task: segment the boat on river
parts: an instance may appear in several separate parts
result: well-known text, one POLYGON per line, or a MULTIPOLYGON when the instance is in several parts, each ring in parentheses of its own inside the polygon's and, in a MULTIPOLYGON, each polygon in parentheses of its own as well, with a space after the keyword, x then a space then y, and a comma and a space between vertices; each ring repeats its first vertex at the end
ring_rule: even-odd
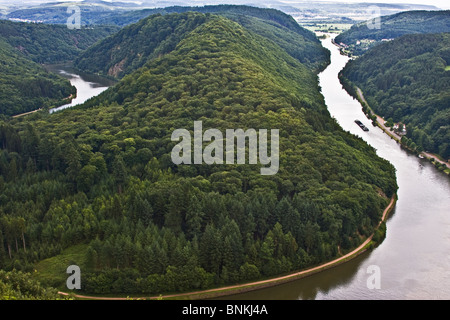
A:
POLYGON ((359 120, 355 120, 355 122, 362 130, 367 132, 368 131, 370 130, 359 120))

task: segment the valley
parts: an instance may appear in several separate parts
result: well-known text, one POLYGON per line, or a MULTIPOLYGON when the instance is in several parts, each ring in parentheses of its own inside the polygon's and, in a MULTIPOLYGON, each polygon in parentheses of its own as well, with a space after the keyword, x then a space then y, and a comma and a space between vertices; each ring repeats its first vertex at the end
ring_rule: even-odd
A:
POLYGON ((341 299, 347 296, 373 299, 434 298, 433 287, 445 298, 447 290, 435 280, 445 268, 446 239, 449 180, 444 163, 433 165, 400 147, 400 143, 415 152, 434 153, 445 159, 448 155, 448 31, 433 32, 447 21, 449 11, 407 11, 407 6, 394 7, 383 32, 395 30, 400 16, 425 15, 429 31, 411 25, 405 33, 361 51, 351 44, 371 36, 360 33, 366 15, 351 15, 344 5, 335 18, 317 19, 322 12, 337 12, 338 5, 317 6, 313 15, 297 5, 268 8, 228 5, 145 8, 86 0, 89 11, 82 14, 87 24, 80 29, 68 29, 54 4, 2 10, 7 19, 33 20, 40 16, 44 23, 29 23, 0 20, 0 52, 4 58, 0 80, 0 285, 4 297, 73 299, 76 295, 66 294, 67 266, 75 265, 82 271, 81 289, 74 292, 80 297, 173 299, 197 292, 220 292, 249 286, 249 292, 224 297, 239 299, 341 299), (397 142, 370 123, 378 114, 390 123, 406 123, 406 134, 397 142), (374 264, 383 270, 383 289, 367 291, 362 272, 374 264), (352 57, 344 56, 331 39, 347 47, 352 57), (400 268, 405 268, 405 278, 395 282, 400 268), (21 290, 17 284, 23 281, 30 283, 21 290), (420 272, 427 281, 414 278, 420 272), (419 258, 431 254, 429 261, 419 258))

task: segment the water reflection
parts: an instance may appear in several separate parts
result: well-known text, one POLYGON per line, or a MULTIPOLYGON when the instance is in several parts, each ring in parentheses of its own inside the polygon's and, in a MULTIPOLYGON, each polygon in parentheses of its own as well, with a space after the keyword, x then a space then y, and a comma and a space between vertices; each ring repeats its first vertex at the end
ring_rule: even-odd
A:
POLYGON ((77 90, 77 96, 68 104, 50 109, 49 112, 51 113, 75 106, 84 103, 89 99, 100 94, 114 84, 115 82, 111 80, 98 76, 86 73, 84 73, 74 69, 70 64, 59 64, 53 65, 46 66, 46 69, 52 72, 57 73, 63 77, 67 78, 77 90))
POLYGON ((399 188, 397 205, 387 221, 387 238, 374 250, 363 254, 353 260, 329 270, 286 284, 223 298, 224 299, 272 300, 281 299, 285 300, 306 299, 359 299, 376 300, 399 299, 450 299, 450 179, 426 160, 422 159, 402 149, 399 144, 387 136, 381 129, 372 126, 361 110, 361 105, 344 91, 337 77, 339 71, 345 66, 348 58, 341 55, 329 38, 322 41, 323 45, 332 51, 331 65, 319 75, 320 83, 330 113, 344 129, 360 137, 376 149, 379 156, 388 160, 396 167, 399 188), (367 284, 368 275, 367 268, 373 264, 381 269, 381 289, 368 289, 367 284), (359 126, 354 123, 354 119, 360 119, 371 131, 363 132, 359 126))

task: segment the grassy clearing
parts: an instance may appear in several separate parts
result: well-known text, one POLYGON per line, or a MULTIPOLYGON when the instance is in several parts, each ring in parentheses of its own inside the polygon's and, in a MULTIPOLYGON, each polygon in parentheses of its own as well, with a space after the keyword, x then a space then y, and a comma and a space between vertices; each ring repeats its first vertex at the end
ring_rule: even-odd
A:
POLYGON ((40 282, 59 289, 67 289, 65 284, 69 274, 66 273, 67 268, 71 265, 78 265, 83 270, 86 265, 85 253, 87 248, 87 243, 70 247, 66 249, 59 255, 43 260, 36 264, 34 276, 40 282))
POLYGON ((445 71, 450 71, 450 66, 446 66, 445 69, 445 71))

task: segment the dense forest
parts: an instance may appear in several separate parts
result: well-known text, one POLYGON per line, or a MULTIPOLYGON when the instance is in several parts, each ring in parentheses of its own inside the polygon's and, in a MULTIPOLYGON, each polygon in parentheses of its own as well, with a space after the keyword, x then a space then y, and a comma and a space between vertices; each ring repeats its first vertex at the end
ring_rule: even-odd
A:
MULTIPOLYGON (((158 11, 160 15, 156 20, 154 17, 142 19, 137 23, 124 28, 111 39, 106 39, 98 43, 87 50, 75 61, 75 66, 82 70, 116 78, 120 78, 143 65, 149 60, 174 50, 181 39, 200 24, 204 23, 208 16, 199 17, 187 20, 182 17, 175 21, 173 16, 164 16, 172 12, 186 12, 193 11, 219 14, 239 23, 247 29, 273 41, 292 56, 313 69, 322 70, 329 62, 329 52, 320 43, 313 33, 299 26, 293 18, 276 10, 260 9, 244 6, 234 6, 222 5, 220 6, 190 7, 171 7, 162 9, 146 10, 144 16, 149 14, 148 12, 158 11)), ((129 13, 130 15, 143 14, 138 11, 129 13)))
POLYGON ((97 26, 88 28, 74 29, 70 29, 65 25, 53 25, 38 23, 15 22, 4 20, 0 20, 0 38, 22 53, 26 57, 35 62, 43 64, 49 64, 69 61, 74 59, 82 52, 98 41, 113 33, 117 32, 119 28, 115 26, 97 26))
MULTIPOLYGON (((163 43, 175 24, 176 46, 164 54, 151 56, 142 67, 133 68, 114 86, 83 105, 53 114, 42 113, 0 122, 0 268, 29 272, 49 259, 57 258, 82 267, 82 291, 100 294, 156 294, 207 288, 257 279, 308 267, 344 254, 359 244, 374 231, 389 200, 397 188, 394 168, 361 139, 344 131, 329 114, 312 67, 302 63, 273 41, 225 17, 191 12, 150 17, 143 23, 150 28, 158 23, 173 24, 171 29, 161 28, 155 36, 163 43), (191 131, 196 120, 201 120, 205 129, 280 129, 280 170, 275 176, 261 176, 260 165, 174 165, 170 155, 175 143, 170 136, 175 129, 184 128, 191 131), (66 254, 68 249, 77 250, 76 254, 66 254)), ((64 282, 55 279, 65 274, 65 267, 57 270, 36 272, 35 276, 47 284, 64 287, 64 282)), ((162 48, 165 44, 149 41, 149 45, 162 48)), ((116 47, 117 37, 109 37, 116 47)))
POLYGON ((71 298, 57 294, 59 292, 55 289, 46 287, 34 279, 30 273, 24 273, 20 271, 8 271, 0 270, 0 300, 66 300, 71 298))
POLYGON ((95 43, 118 29, 117 27, 97 27, 88 29, 70 30, 65 26, 15 22, 0 20, 0 114, 10 116, 47 107, 57 106, 65 103, 69 97, 76 94, 75 88, 71 86, 68 80, 45 70, 41 64, 64 62, 75 59, 79 54, 95 43))
POLYGON ((63 104, 65 100, 73 94, 76 94, 76 89, 72 86, 68 80, 47 71, 40 65, 26 58, 18 51, 0 38, 0 115, 5 115, 9 116, 30 111, 49 106, 63 104))
POLYGON ((350 29, 338 35, 334 40, 338 43, 343 43, 350 47, 347 49, 354 55, 358 56, 363 54, 367 50, 372 47, 382 43, 387 40, 391 40, 407 34, 422 34, 433 33, 450 32, 450 10, 444 10, 442 11, 409 11, 387 16, 380 17, 380 24, 379 28, 371 25, 369 29, 367 22, 364 22, 353 25, 350 29))
POLYGON ((198 12, 206 14, 224 15, 228 17, 232 17, 236 15, 261 19, 267 23, 270 23, 279 27, 281 26, 298 33, 310 40, 316 41, 314 34, 303 28, 297 23, 293 17, 279 10, 267 8, 261 8, 253 6, 237 5, 224 5, 186 6, 172 6, 168 7, 151 9, 135 10, 124 13, 112 13, 110 18, 98 21, 96 24, 103 25, 111 25, 124 26, 135 23, 142 19, 155 14, 160 14, 162 15, 175 13, 198 12))
POLYGON ((440 155, 445 159, 450 159, 450 33, 408 35, 373 48, 359 58, 349 62, 340 74, 348 81, 361 88, 368 103, 374 112, 393 122, 406 124, 407 134, 402 140, 408 147, 421 151, 429 151, 440 155))

